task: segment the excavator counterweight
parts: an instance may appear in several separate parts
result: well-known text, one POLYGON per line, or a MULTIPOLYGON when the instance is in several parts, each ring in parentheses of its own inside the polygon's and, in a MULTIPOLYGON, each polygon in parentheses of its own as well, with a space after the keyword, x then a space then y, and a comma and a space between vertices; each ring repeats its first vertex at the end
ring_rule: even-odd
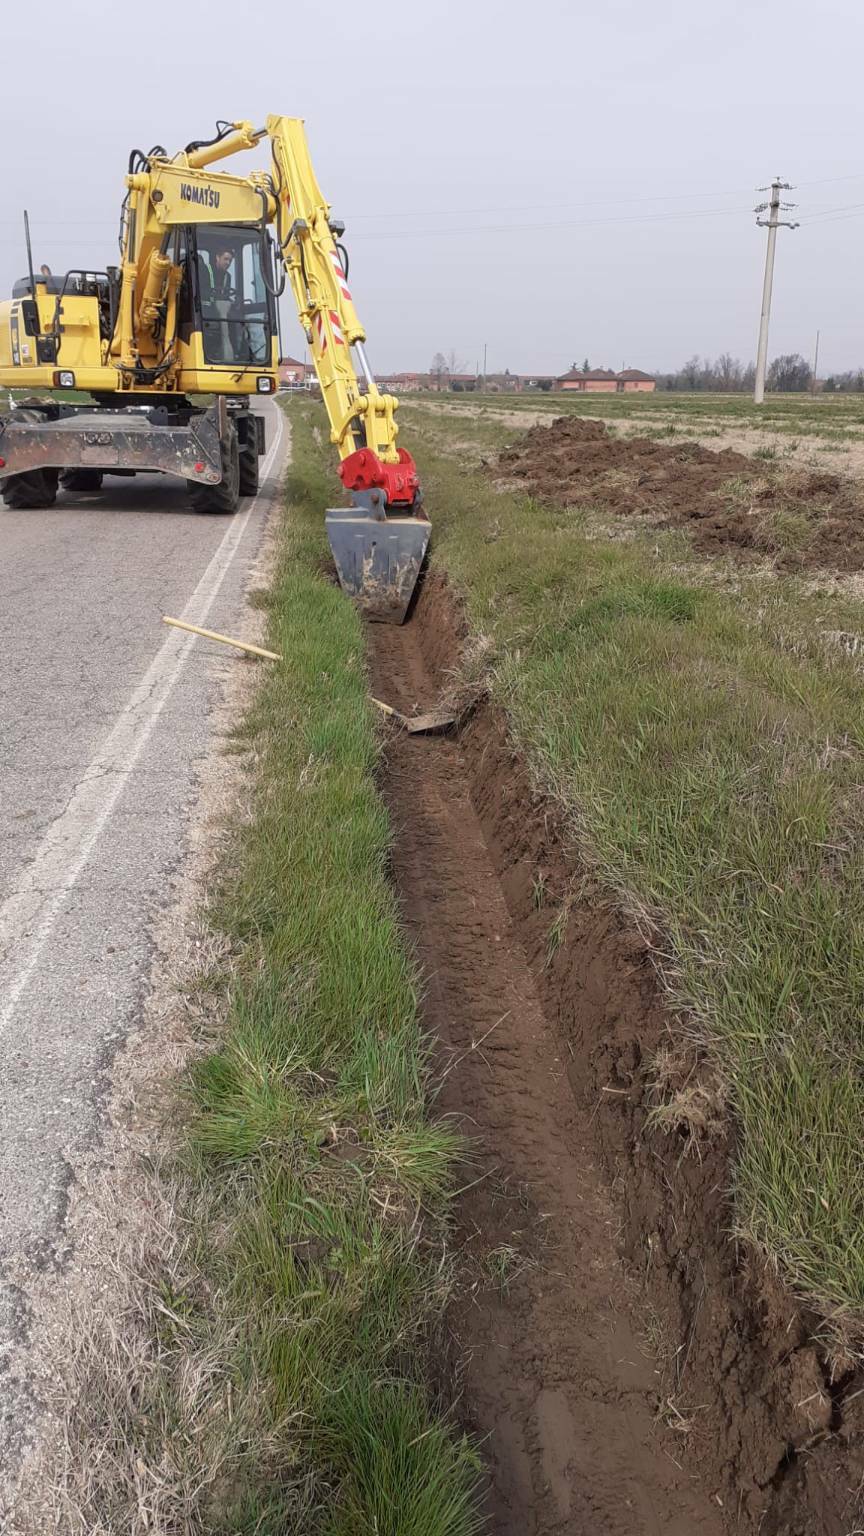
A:
POLYGON ((406 615, 430 537, 414 460, 397 442, 397 399, 379 391, 366 356, 364 334, 349 286, 343 224, 333 219, 312 168, 302 119, 271 115, 261 129, 246 121, 219 123, 213 139, 192 142, 171 157, 161 146, 131 153, 120 221, 121 266, 74 270, 58 280, 44 266, 36 276, 27 237, 28 274, 0 307, 0 386, 37 392, 0 419, 0 492, 11 507, 34 509, 52 504, 60 486, 97 492, 106 473, 170 472, 185 477, 193 510, 231 514, 258 487, 258 459, 264 451, 263 421, 250 410, 250 396, 273 395, 278 383, 277 303, 289 284, 318 381, 349 505, 326 511, 326 527, 341 584, 371 618, 400 623, 406 615), (271 169, 237 177, 214 165, 266 141, 271 149, 271 169))

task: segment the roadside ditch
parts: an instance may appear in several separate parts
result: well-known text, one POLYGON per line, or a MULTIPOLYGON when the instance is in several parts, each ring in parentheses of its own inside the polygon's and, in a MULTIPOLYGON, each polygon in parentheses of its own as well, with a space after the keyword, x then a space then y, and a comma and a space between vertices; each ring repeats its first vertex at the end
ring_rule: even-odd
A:
MULTIPOLYGON (((664 1000, 649 943, 596 886, 556 805, 533 785, 499 708, 481 704, 456 738, 390 734, 381 783, 393 828, 392 870, 403 920, 427 979, 422 1021, 435 1042, 441 1087, 437 1106, 471 1142, 472 1161, 458 1205, 462 1284, 447 1316, 449 1388, 462 1421, 483 1442, 488 1472, 486 1502, 495 1532, 751 1533, 763 1536, 844 1536, 853 1528, 864 1474, 864 1398, 860 1373, 831 1359, 818 1338, 818 1325, 752 1252, 733 1243, 729 1134, 709 1114, 653 1121, 653 1065, 663 1047, 682 1091, 702 1081, 702 1064, 685 1051, 664 1000)), ((459 669, 468 626, 440 571, 426 579, 410 624, 366 630, 373 692, 406 713, 430 706, 459 669)))

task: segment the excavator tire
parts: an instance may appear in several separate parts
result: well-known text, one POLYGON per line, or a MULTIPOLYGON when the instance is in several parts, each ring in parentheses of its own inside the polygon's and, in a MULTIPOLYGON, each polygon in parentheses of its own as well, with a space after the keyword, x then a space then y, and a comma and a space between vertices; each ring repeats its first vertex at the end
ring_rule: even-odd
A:
MULTIPOLYGON (((31 510, 46 509, 54 504, 58 492, 59 472, 55 467, 25 472, 8 477, 0 486, 4 502, 11 510, 31 510)), ((15 413, 15 421, 38 424, 44 420, 40 412, 19 408, 15 413)))
POLYGON ((222 481, 215 485, 205 485, 187 479, 187 490, 192 509, 197 513, 231 515, 238 510, 240 495, 240 455, 237 433, 233 423, 229 423, 226 435, 221 444, 222 481))
POLYGON ((103 474, 100 470, 78 468, 61 471, 60 484, 63 489, 75 492, 97 492, 101 489, 103 481, 103 474))
POLYGON ((34 510, 50 508, 54 503, 58 492, 59 470, 49 468, 31 471, 9 477, 2 483, 2 497, 7 507, 14 510, 34 510))
POLYGON ((259 488, 259 461, 254 423, 250 423, 252 428, 239 450, 239 496, 255 496, 259 488))

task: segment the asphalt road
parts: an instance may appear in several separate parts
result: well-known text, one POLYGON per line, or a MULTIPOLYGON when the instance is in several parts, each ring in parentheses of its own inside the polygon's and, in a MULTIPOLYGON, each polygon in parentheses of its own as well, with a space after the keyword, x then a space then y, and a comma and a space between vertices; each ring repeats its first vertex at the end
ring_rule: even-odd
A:
POLYGON ((181 857, 198 765, 208 748, 217 672, 227 652, 160 623, 164 612, 229 634, 243 628, 244 590, 277 484, 287 441, 278 407, 268 404, 268 449, 261 492, 232 518, 197 516, 188 509, 183 484, 157 475, 107 481, 99 497, 62 493, 50 511, 13 512, 0 505, 0 1214, 0 1501, 34 1417, 31 1385, 18 1364, 29 1330, 27 1275, 62 1262, 67 1192, 77 1159, 98 1134, 105 1067, 135 1021, 151 958, 150 926, 170 873, 181 857))

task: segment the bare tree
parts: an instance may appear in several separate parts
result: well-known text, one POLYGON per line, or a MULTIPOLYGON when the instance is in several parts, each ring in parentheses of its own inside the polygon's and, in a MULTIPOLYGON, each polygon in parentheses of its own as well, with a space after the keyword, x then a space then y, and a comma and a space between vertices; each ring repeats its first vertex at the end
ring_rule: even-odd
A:
POLYGON ((455 350, 451 348, 446 357, 446 365, 447 371, 451 376, 466 372, 467 366, 464 360, 459 358, 455 350))
POLYGON ((753 389, 755 370, 753 363, 742 365, 741 361, 725 351, 714 362, 694 355, 677 370, 668 371, 656 370, 655 375, 658 388, 673 391, 698 391, 749 392, 753 389))
POLYGON ((714 370, 717 388, 724 392, 733 392, 739 390, 741 386, 742 367, 740 361, 726 351, 718 357, 714 365, 714 370))
POLYGON ((864 370, 858 369, 834 375, 828 378, 825 383, 825 391, 831 393, 838 391, 857 392, 864 392, 864 370))
POLYGON ((769 367, 767 379, 768 388, 781 392, 805 391, 809 388, 812 377, 812 370, 804 357, 799 354, 786 354, 775 358, 769 367))
POLYGON ((681 388, 689 390, 698 390, 701 386, 703 367, 699 355, 693 355, 683 366, 681 373, 681 388))
POLYGON ((433 357, 430 370, 431 375, 436 379, 437 387, 439 391, 443 388, 443 381, 449 374, 447 359, 445 355, 439 351, 433 357))

